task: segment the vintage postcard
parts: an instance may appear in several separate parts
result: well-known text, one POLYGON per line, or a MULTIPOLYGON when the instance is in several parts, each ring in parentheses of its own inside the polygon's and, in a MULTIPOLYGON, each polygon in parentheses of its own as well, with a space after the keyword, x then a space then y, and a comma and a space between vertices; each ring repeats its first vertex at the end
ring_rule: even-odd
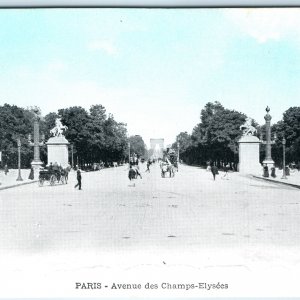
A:
POLYGON ((171 9, 105 8, 63 8, 25 9, 0 9, 0 268, 0 298, 43 298, 70 297, 74 298, 139 297, 299 297, 300 252, 300 8, 185 8, 171 9))

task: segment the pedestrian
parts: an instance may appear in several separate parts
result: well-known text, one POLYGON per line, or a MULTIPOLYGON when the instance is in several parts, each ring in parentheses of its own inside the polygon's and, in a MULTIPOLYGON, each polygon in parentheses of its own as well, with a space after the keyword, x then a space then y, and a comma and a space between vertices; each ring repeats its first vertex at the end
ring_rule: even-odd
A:
POLYGON ((269 170, 267 164, 265 164, 263 168, 263 177, 269 177, 269 170))
POLYGON ((218 174, 219 174, 217 166, 215 164, 211 167, 211 171, 213 175, 213 179, 215 180, 215 176, 218 174))
POLYGON ((28 179, 33 180, 34 178, 34 170, 32 166, 31 167, 28 179))
POLYGON ((77 171, 77 184, 73 187, 76 188, 78 187, 79 190, 81 190, 81 181, 82 177, 81 176, 81 172, 79 168, 77 171))
POLYGON ((224 176, 223 174, 222 178, 228 180, 229 179, 228 174, 229 168, 230 170, 230 165, 228 164, 224 166, 224 176))
POLYGON ((275 167, 272 167, 271 170, 271 177, 276 178, 276 174, 275 171, 276 171, 275 167))
POLYGON ((59 170, 59 166, 57 162, 56 161, 53 165, 53 170, 54 172, 58 172, 59 170))
POLYGON ((150 167, 151 163, 150 158, 147 162, 147 167, 146 172, 149 172, 150 174, 150 167))
POLYGON ((4 172, 6 176, 9 171, 7 164, 6 165, 5 163, 4 172))
POLYGON ((286 176, 290 176, 290 169, 287 165, 285 168, 286 168, 285 173, 286 171, 286 176))
POLYGON ((132 167, 131 165, 128 173, 128 177, 130 181, 136 178, 136 172, 132 167))

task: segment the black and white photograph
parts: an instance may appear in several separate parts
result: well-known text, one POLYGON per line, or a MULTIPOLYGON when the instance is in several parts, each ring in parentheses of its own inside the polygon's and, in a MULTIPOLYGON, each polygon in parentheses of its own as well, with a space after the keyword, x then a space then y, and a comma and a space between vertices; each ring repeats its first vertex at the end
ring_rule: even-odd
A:
POLYGON ((0 298, 111 297, 299 297, 300 252, 300 8, 101 8, 83 8, 20 8, 0 9, 0 298))

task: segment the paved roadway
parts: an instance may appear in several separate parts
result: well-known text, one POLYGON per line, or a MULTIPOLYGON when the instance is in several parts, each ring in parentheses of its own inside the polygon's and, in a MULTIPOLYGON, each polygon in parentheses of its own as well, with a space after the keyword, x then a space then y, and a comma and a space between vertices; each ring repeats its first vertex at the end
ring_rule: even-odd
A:
MULTIPOLYGON (((275 266, 286 268, 299 267, 300 215, 299 190, 293 188, 244 177, 236 173, 229 174, 229 180, 221 180, 222 171, 214 182, 211 173, 196 167, 181 166, 179 171, 174 178, 161 178, 158 165, 151 167, 151 173, 145 173, 146 166, 142 167, 143 179, 136 179, 134 188, 128 179, 126 166, 102 170, 98 172, 83 173, 83 191, 74 189, 75 173, 71 173, 69 184, 39 187, 35 184, 0 191, 0 254, 19 255, 30 257, 40 256, 42 262, 44 258, 65 253, 91 253, 75 261, 83 267, 95 268, 94 253, 101 253, 101 257, 106 259, 107 265, 130 267, 135 263, 140 265, 163 259, 161 254, 174 254, 174 259, 170 259, 165 263, 192 265, 198 268, 204 268, 228 266, 253 270, 258 266, 273 268, 275 266), (125 254, 131 256, 128 260, 120 258, 125 254), (140 259, 136 254, 145 256, 140 259)), ((65 262, 64 267, 69 270, 74 261, 65 262)), ((100 258, 96 265, 106 265, 100 258)), ((21 262, 17 259, 13 258, 15 266, 21 262)))
POLYGON ((229 180, 222 180, 222 171, 214 182, 211 174, 199 168, 182 166, 174 178, 160 178, 159 166, 153 166, 150 174, 143 172, 143 179, 135 180, 135 187, 130 185, 125 167, 114 168, 90 173, 83 173, 83 191, 74 190, 75 174, 71 173, 69 185, 50 186, 46 183, 44 187, 39 187, 35 184, 19 187, 1 192, 0 249, 4 250, 28 252, 37 251, 47 251, 64 247, 77 249, 81 247, 88 248, 135 247, 157 245, 155 246, 171 247, 182 244, 203 247, 233 246, 243 244, 264 244, 298 246, 300 237, 300 209, 299 190, 243 177, 236 173, 229 175, 229 180))

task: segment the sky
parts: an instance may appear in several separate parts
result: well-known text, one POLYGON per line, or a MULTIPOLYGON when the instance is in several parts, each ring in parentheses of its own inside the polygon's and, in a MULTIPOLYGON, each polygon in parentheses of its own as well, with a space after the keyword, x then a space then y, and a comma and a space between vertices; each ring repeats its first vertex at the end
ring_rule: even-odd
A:
POLYGON ((37 105, 42 109, 42 115, 72 106, 81 106, 87 109, 94 104, 101 104, 120 122, 126 123, 129 135, 141 135, 149 147, 149 138, 165 138, 165 145, 174 142, 177 134, 183 131, 190 133, 200 120, 200 113, 207 102, 220 101, 224 107, 242 112, 255 119, 260 124, 264 124, 265 106, 271 107, 272 123, 282 119, 282 113, 292 106, 300 106, 298 98, 300 90, 300 8, 206 9, 24 9, 0 10, 0 105, 7 103, 25 107, 37 105))

